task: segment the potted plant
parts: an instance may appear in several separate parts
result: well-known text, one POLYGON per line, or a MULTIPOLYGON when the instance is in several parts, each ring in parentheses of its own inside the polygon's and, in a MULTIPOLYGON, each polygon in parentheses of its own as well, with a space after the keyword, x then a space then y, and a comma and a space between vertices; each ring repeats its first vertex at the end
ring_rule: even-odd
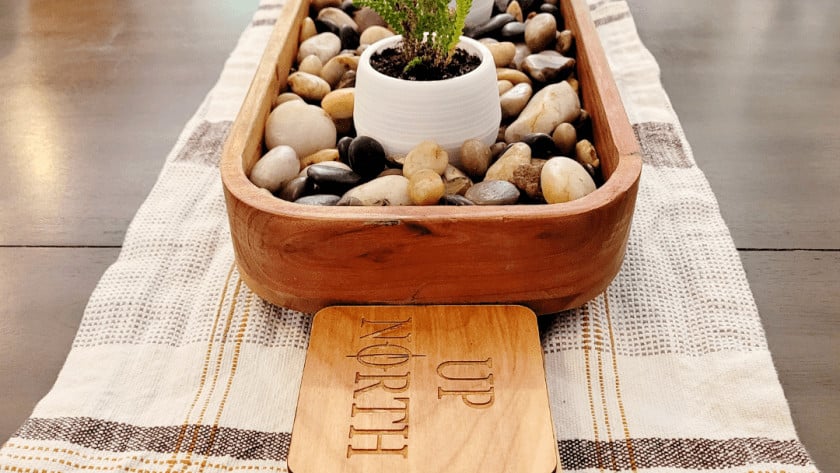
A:
POLYGON ((495 142, 501 118, 495 65, 490 51, 481 43, 461 35, 472 0, 457 0, 453 11, 446 0, 419 0, 409 3, 402 0, 360 0, 360 4, 371 8, 381 15, 398 35, 375 42, 364 51, 360 58, 356 79, 354 121, 358 134, 372 137, 381 143, 388 154, 405 154, 421 141, 433 140, 448 152, 452 161, 457 161, 461 144, 466 140, 477 139, 489 145, 495 142))

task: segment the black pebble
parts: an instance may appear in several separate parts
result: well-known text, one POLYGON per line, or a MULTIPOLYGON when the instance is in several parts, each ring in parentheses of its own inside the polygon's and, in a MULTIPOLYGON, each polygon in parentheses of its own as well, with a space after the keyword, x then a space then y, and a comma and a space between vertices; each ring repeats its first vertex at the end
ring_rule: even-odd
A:
POLYGON ((336 195, 328 194, 317 194, 315 195, 305 196, 298 199, 294 201, 296 203, 306 205, 335 206, 340 199, 340 196, 336 195))
POLYGON ((542 159, 556 155, 556 150, 553 139, 548 134, 542 133, 532 133, 523 137, 521 141, 528 145, 531 150, 532 157, 542 159))
POLYGON ((309 186, 307 176, 300 176, 293 179, 282 188, 278 196, 280 198, 289 201, 295 201, 304 195, 309 186))
POLYGON ((499 34, 503 26, 515 20, 513 16, 507 13, 502 13, 492 17, 484 23, 475 27, 465 31, 466 35, 473 38, 492 37, 499 34))
POLYGON ((314 22, 316 27, 316 31, 319 33, 330 32, 338 35, 340 28, 336 25, 331 22, 318 19, 315 19, 314 22))
POLYGON ((444 205, 453 206, 470 206, 475 205, 475 203, 463 196, 456 194, 448 194, 443 196, 440 202, 444 205))
POLYGON ((338 140, 337 145, 337 149, 339 153, 339 157, 340 161, 345 163, 349 165, 348 151, 350 144, 353 140, 353 137, 345 136, 338 140))
POLYGON ((515 42, 524 40, 525 24, 521 22, 514 21, 506 24, 501 28, 500 34, 502 39, 515 42))
POLYGON ((374 139, 366 136, 358 136, 350 144, 347 151, 348 159, 348 165, 365 180, 371 180, 384 170, 386 163, 386 157, 384 149, 380 143, 374 139))
POLYGON ((358 10, 358 7, 354 4, 352 0, 345 0, 340 4, 340 9, 346 13, 352 16, 353 13, 358 10))
POLYGON ((326 165, 320 165, 316 164, 309 167, 307 171, 307 175, 311 184, 312 192, 323 194, 342 194, 362 181, 362 177, 358 174, 348 170, 326 165))
POLYGON ((360 35, 353 27, 348 25, 345 25, 339 28, 339 37, 341 41, 341 48, 345 50, 355 50, 359 45, 360 35))

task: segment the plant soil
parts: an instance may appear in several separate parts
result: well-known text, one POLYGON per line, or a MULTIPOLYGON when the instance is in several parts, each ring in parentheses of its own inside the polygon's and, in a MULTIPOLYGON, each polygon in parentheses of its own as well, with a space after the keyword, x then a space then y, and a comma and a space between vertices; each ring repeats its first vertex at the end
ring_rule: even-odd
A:
POLYGON ((370 61, 372 67, 380 73, 399 79, 415 81, 429 81, 442 80, 457 77, 468 73, 477 68, 481 62, 480 58, 462 49, 456 49, 449 64, 442 68, 437 68, 425 63, 419 64, 408 71, 404 71, 406 64, 402 52, 395 48, 388 48, 372 55, 370 61))

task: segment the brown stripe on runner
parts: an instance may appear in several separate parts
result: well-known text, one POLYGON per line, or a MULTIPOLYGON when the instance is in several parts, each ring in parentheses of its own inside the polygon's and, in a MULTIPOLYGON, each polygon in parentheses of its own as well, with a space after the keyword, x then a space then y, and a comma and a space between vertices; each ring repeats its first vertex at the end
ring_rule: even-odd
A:
MULTIPOLYGON (((52 419, 32 418, 24 423, 14 436, 22 439, 66 442, 85 447, 109 452, 148 451, 162 453, 170 453, 174 451, 181 425, 145 427, 90 418, 56 418, 52 419)), ((287 432, 266 432, 224 427, 191 424, 187 429, 191 436, 194 432, 196 440, 194 453, 205 456, 230 457, 241 460, 261 460, 286 461, 291 434, 287 432)))
POLYGON ((250 25, 252 27, 268 26, 272 26, 276 24, 276 19, 272 18, 270 19, 265 19, 253 20, 250 25))
MULTIPOLYGON (((785 465, 807 466, 811 464, 809 456, 801 443, 795 440, 776 440, 764 438, 698 439, 637 438, 633 440, 637 468, 720 469, 767 463, 785 465)), ((84 447, 109 452, 144 451, 167 453, 173 450, 180 425, 145 427, 90 418, 30 418, 13 436, 22 439, 67 442, 84 447)), ((213 427, 208 425, 191 425, 189 429, 198 431, 195 453, 215 457, 230 457, 240 460, 286 461, 291 434, 287 432, 265 432, 217 426, 213 445, 209 442, 213 427)), ((598 468, 596 449, 603 449, 603 440, 596 448, 596 441, 581 439, 570 439, 557 442, 563 468, 567 471, 598 468)), ((629 454, 625 440, 617 440, 610 446, 616 453, 617 470, 630 470, 629 454)))
POLYGON ((673 124, 660 122, 645 122, 632 125, 641 148, 644 162, 657 167, 678 168, 689 168, 693 165, 673 124))
POLYGON ((624 11, 626 12, 619 13, 601 18, 594 21, 595 26, 598 27, 623 19, 630 17, 631 13, 628 11, 624 11))
POLYGON ((202 121, 196 127, 183 147, 173 160, 192 162, 213 167, 218 167, 220 161, 222 149, 229 132, 232 122, 228 121, 214 122, 202 121))
POLYGON ((284 6, 281 2, 280 4, 265 4, 261 5, 256 9, 259 10, 269 10, 280 9, 284 6))
MULTIPOLYGON (((796 440, 775 440, 764 438, 740 438, 720 440, 701 439, 633 438, 635 450, 635 461, 637 468, 673 468, 703 470, 740 467, 750 465, 767 463, 785 465, 807 466, 811 463, 804 446, 796 440)), ((558 441, 558 447, 562 464, 566 470, 580 470, 602 468, 597 462, 598 442, 580 439, 558 441)), ((615 441, 611 447, 616 452, 617 466, 613 471, 621 471, 631 469, 630 456, 625 441, 615 441)))

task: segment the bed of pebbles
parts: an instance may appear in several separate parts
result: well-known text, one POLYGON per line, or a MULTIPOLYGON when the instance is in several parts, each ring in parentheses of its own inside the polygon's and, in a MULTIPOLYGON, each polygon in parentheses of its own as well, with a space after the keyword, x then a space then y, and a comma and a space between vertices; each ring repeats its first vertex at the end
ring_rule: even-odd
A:
POLYGON ((285 89, 274 100, 265 131, 266 152, 254 166, 249 177, 254 184, 281 199, 309 205, 497 205, 568 202, 588 194, 602 181, 598 157, 592 144, 589 114, 580 106, 579 85, 574 75, 574 36, 566 29, 556 1, 496 0, 493 16, 485 23, 466 30, 464 34, 480 40, 491 51, 497 70, 498 85, 503 118, 496 143, 490 147, 474 139, 463 143, 458 157, 451 157, 433 141, 422 142, 404 156, 388 156, 376 139, 355 135, 353 120, 355 73, 361 52, 373 42, 393 34, 377 14, 367 8, 357 9, 350 0, 312 0, 311 15, 302 22, 299 50, 285 89))

